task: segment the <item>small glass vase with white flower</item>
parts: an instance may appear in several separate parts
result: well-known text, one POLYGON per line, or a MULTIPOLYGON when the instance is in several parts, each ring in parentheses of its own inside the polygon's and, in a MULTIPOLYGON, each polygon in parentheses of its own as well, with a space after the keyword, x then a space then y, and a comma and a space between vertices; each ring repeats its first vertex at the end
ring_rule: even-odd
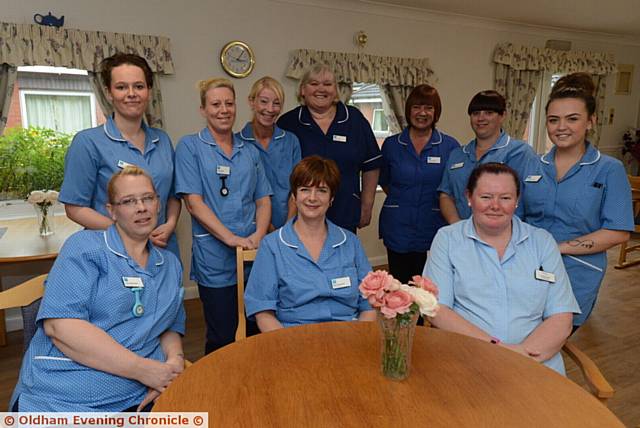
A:
POLYGON ((53 210, 53 206, 58 200, 59 193, 54 190, 33 190, 28 196, 26 201, 32 204, 36 212, 40 236, 45 237, 51 235, 55 232, 54 227, 53 210))
POLYGON ((409 284, 403 284, 385 271, 380 270, 370 273, 365 277, 359 287, 361 295, 376 309, 381 332, 381 368, 384 376, 394 380, 402 380, 407 378, 410 372, 412 348, 416 325, 419 314, 432 317, 436 315, 438 304, 437 300, 438 288, 427 278, 417 275, 413 276, 409 284))

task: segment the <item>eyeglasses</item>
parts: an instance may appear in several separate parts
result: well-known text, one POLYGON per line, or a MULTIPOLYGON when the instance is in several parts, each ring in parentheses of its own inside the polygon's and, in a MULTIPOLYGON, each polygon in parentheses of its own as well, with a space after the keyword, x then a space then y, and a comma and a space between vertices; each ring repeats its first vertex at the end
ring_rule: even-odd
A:
POLYGON ((130 207, 135 207, 140 201, 145 206, 150 206, 157 201, 157 195, 153 194, 148 194, 150 195, 145 195, 139 198, 131 197, 126 198, 118 202, 112 204, 112 205, 130 207))

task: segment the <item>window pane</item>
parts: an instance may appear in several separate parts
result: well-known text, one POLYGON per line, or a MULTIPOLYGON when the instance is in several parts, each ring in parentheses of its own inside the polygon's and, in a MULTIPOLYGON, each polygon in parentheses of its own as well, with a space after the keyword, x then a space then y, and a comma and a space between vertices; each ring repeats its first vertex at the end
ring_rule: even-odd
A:
POLYGON ((44 95, 42 94, 25 94, 25 100, 28 125, 48 128, 67 133, 75 133, 78 131, 92 126, 91 115, 91 104, 89 96, 44 95))

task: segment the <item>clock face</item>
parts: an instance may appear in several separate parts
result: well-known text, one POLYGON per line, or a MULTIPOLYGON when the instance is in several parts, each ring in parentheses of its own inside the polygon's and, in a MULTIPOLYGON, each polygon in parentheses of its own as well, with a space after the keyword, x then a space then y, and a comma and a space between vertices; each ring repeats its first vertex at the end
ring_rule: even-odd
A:
POLYGON ((239 41, 235 41, 227 44, 222 50, 220 59, 223 69, 229 74, 234 77, 245 77, 249 75, 253 69, 255 62, 254 54, 248 45, 239 41))

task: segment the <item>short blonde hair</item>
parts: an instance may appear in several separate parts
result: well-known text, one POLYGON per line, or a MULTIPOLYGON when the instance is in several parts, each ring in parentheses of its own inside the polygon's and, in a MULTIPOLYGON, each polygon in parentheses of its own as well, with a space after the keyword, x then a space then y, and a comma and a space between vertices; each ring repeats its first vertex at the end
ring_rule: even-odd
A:
POLYGON ((128 165, 123 168, 119 171, 113 174, 108 183, 107 188, 107 192, 109 203, 112 204, 116 203, 115 199, 116 195, 115 184, 120 177, 129 176, 143 176, 147 178, 151 184, 153 189, 154 193, 157 193, 152 177, 143 169, 137 166, 132 165, 128 165))
POLYGON ((231 90, 235 99, 235 90, 232 82, 225 78, 211 78, 207 79, 201 80, 197 83, 197 87, 199 91, 201 104, 202 108, 206 105, 206 93, 211 89, 223 87, 231 90))
POLYGON ((275 79, 269 76, 264 76, 256 81, 252 86, 248 97, 249 101, 254 101, 260 92, 264 89, 269 89, 273 91, 278 99, 283 106, 284 102, 284 90, 281 84, 275 79))
POLYGON ((336 98, 333 102, 338 102, 339 100, 337 90, 338 86, 335 74, 329 65, 325 63, 317 63, 312 66, 306 69, 301 78, 298 88, 297 94, 297 98, 300 104, 304 105, 304 99, 302 95, 302 88, 311 81, 313 77, 317 76, 323 73, 327 73, 331 74, 334 84, 336 88, 336 98))

